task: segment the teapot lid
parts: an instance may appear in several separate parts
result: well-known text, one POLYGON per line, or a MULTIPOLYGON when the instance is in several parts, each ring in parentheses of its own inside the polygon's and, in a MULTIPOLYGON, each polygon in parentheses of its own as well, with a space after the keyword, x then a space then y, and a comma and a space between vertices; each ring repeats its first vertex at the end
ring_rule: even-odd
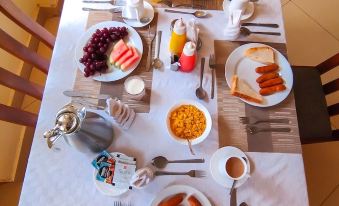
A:
POLYGON ((74 113, 69 112, 65 112, 58 115, 56 120, 56 124, 60 130, 61 131, 67 134, 72 132, 76 130, 79 124, 79 120, 78 116, 74 113))

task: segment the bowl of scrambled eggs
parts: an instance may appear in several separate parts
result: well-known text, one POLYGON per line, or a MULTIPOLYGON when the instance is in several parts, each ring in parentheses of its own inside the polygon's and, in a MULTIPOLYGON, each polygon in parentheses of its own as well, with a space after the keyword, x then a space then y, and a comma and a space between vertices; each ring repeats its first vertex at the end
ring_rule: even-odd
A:
POLYGON ((190 139, 192 145, 198 144, 202 142, 207 137, 210 132, 212 125, 212 120, 209 112, 206 107, 199 103, 194 101, 186 100, 176 104, 172 106, 169 110, 167 114, 167 121, 166 119, 168 133, 174 140, 182 144, 188 144, 186 139, 190 139))

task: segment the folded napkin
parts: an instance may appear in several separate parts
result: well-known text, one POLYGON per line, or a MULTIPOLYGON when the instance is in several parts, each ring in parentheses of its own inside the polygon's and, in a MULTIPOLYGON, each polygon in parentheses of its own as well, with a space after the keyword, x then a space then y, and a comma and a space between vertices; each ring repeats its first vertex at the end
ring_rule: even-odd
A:
POLYGON ((144 167, 136 171, 132 178, 131 179, 130 184, 134 187, 139 189, 144 187, 154 178, 154 174, 152 170, 148 167, 144 167))
POLYGON ((224 35, 227 41, 228 40, 234 40, 238 38, 240 34, 240 23, 242 10, 232 10, 234 11, 230 12, 227 26, 226 27, 224 30, 224 35))
POLYGON ((129 129, 132 124, 134 120, 136 115, 133 109, 129 108, 129 106, 125 104, 123 104, 120 100, 111 98, 106 100, 107 106, 106 112, 111 116, 112 116, 115 121, 124 129, 129 129))
POLYGON ((197 45, 199 33, 200 29, 199 29, 195 19, 193 19, 193 18, 189 20, 186 25, 186 32, 187 38, 188 40, 193 42, 197 45))

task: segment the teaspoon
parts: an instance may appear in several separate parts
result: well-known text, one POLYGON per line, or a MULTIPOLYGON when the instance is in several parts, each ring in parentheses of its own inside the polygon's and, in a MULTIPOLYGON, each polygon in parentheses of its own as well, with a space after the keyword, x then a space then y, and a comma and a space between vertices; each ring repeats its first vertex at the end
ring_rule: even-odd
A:
POLYGON ((160 47, 161 39, 162 31, 158 31, 156 37, 156 46, 155 50, 156 58, 153 60, 152 65, 153 68, 158 69, 162 68, 163 62, 160 60, 159 55, 160 51, 160 47))
POLYGON ((204 18, 208 16, 208 13, 205 11, 201 10, 197 10, 194 12, 188 12, 184 11, 174 10, 165 9, 164 11, 166 12, 173 13, 189 14, 193 15, 198 18, 204 18))
POLYGON ((202 85, 204 70, 205 58, 201 58, 201 68, 200 81, 200 85, 196 90, 196 96, 200 99, 204 99, 206 95, 206 91, 203 89, 202 85))
POLYGON ((194 159, 178 160, 169 160, 165 157, 161 156, 158 156, 152 159, 152 165, 160 169, 165 168, 168 163, 203 163, 206 161, 203 159, 194 159))
MULTIPOLYGON (((139 19, 139 22, 143 24, 147 23, 152 19, 148 17, 143 17, 139 19)), ((125 20, 130 21, 138 21, 138 19, 134 18, 121 17, 125 20)))

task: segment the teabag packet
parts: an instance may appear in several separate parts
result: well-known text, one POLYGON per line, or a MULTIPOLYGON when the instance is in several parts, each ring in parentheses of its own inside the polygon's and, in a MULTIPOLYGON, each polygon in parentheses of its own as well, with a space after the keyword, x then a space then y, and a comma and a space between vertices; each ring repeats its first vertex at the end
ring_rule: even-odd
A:
POLYGON ((115 154, 114 157, 116 161, 115 164, 115 173, 113 178, 112 185, 117 187, 120 188, 126 189, 127 188, 132 189, 132 187, 130 185, 130 181, 135 172, 136 168, 136 160, 134 157, 130 157, 122 154, 115 154))
POLYGON ((97 169, 99 169, 101 164, 102 163, 106 163, 114 165, 115 161, 115 160, 108 152, 104 150, 105 151, 103 151, 92 161, 92 165, 97 169))
POLYGON ((136 169, 136 165, 135 164, 131 164, 127 161, 123 160, 117 160, 115 166, 115 172, 113 178, 112 185, 117 187, 120 188, 127 188, 132 189, 132 187, 130 185, 130 181, 134 174, 136 169))
POLYGON ((109 183, 107 184, 112 184, 112 181, 115 174, 115 164, 110 164, 106 162, 102 162, 99 167, 96 177, 96 179, 102 182, 109 183))

